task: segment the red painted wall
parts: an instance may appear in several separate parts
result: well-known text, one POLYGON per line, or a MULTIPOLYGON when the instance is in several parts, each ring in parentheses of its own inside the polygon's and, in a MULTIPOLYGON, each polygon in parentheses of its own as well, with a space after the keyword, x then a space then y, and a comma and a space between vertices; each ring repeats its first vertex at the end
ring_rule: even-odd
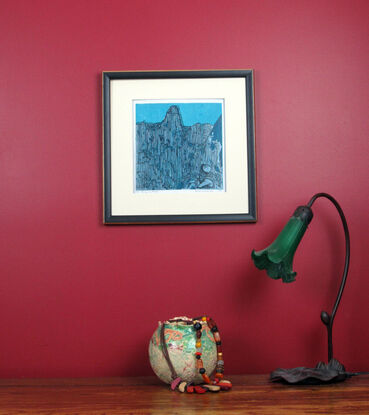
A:
POLYGON ((260 249, 273 240, 297 205, 306 203, 314 192, 329 191, 339 200, 347 216, 352 238, 352 261, 347 287, 334 327, 335 356, 351 370, 369 370, 368 290, 368 132, 369 4, 366 0, 328 1, 227 1, 223 0, 91 1, 2 0, 0 7, 0 233, 1 276, 0 281, 0 377, 140 375, 152 373, 147 358, 148 341, 159 320, 178 315, 210 314, 218 322, 223 340, 227 373, 253 373, 270 371, 277 366, 311 365, 326 358, 326 333, 319 316, 322 309, 333 305, 343 265, 344 242, 337 214, 328 201, 320 200, 314 206, 315 217, 295 257, 296 283, 286 286, 254 268, 249 255, 253 248, 260 249), (259 220, 257 224, 106 227, 102 225, 101 130, 101 70, 218 69, 255 68, 259 220))

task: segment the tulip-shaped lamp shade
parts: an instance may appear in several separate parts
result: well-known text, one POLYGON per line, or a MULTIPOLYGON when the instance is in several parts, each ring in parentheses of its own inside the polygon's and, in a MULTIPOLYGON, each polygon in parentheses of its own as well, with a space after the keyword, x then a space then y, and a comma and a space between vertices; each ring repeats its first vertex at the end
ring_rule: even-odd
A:
POLYGON ((284 369, 278 369, 271 374, 271 380, 280 380, 289 383, 320 383, 337 381, 341 381, 352 375, 345 371, 344 366, 339 363, 333 356, 332 329, 334 318, 343 293, 348 271, 350 254, 350 246, 349 233, 346 220, 342 210, 338 203, 333 197, 326 193, 319 193, 314 195, 306 206, 301 206, 297 208, 292 216, 273 243, 263 250, 257 251, 253 250, 251 256, 257 269, 265 270, 270 277, 274 279, 282 279, 282 281, 287 283, 295 281, 296 274, 293 270, 293 260, 295 252, 307 228, 313 217, 311 207, 317 198, 323 197, 328 199, 334 204, 340 215, 344 230, 346 246, 346 253, 344 270, 338 294, 331 315, 325 311, 321 311, 321 320, 327 329, 328 339, 328 365, 320 362, 315 369, 306 368, 284 369))
POLYGON ((295 281, 296 272, 293 272, 292 265, 295 252, 313 216, 313 214, 310 208, 306 206, 301 206, 296 209, 293 215, 283 229, 274 242, 266 248, 258 252, 252 251, 252 258, 256 267, 262 270, 265 269, 270 278, 277 279, 281 278, 283 282, 287 283, 295 281))

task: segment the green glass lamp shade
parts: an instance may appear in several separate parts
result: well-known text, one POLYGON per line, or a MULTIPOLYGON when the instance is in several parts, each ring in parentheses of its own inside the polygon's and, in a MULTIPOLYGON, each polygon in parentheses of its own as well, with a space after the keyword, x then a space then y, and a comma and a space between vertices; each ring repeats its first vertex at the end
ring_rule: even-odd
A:
POLYGON ((294 254, 313 216, 311 209, 307 206, 299 206, 273 243, 266 248, 260 251, 253 250, 251 255, 256 267, 261 270, 265 269, 268 275, 274 279, 282 279, 283 282, 287 283, 295 281, 296 274, 292 268, 294 254))

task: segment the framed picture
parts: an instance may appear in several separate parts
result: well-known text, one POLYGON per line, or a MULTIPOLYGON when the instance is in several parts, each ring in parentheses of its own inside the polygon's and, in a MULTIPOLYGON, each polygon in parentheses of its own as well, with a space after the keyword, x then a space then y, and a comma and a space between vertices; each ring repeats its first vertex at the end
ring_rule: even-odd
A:
POLYGON ((257 218, 256 211, 255 139, 254 134, 254 91, 252 70, 221 71, 123 72, 103 72, 103 122, 104 224, 206 223, 255 222, 257 218))

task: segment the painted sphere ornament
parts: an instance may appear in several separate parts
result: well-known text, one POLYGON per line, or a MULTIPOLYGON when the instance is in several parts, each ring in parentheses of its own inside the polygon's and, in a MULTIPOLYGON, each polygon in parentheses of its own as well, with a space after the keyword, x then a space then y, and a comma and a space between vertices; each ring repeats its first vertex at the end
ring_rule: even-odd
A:
MULTIPOLYGON (((187 317, 177 317, 164 322, 160 322, 150 341, 149 348, 149 355, 151 367, 160 380, 170 385, 173 381, 170 368, 163 352, 163 348, 161 344, 162 326, 164 323, 164 339, 170 360, 179 378, 184 382, 198 384, 204 383, 203 377, 199 371, 198 358, 196 358, 197 343, 199 343, 194 326, 191 319, 187 317)), ((201 359, 209 377, 215 369, 217 364, 217 348, 213 333, 205 321, 200 321, 202 334, 201 339, 201 359)))

